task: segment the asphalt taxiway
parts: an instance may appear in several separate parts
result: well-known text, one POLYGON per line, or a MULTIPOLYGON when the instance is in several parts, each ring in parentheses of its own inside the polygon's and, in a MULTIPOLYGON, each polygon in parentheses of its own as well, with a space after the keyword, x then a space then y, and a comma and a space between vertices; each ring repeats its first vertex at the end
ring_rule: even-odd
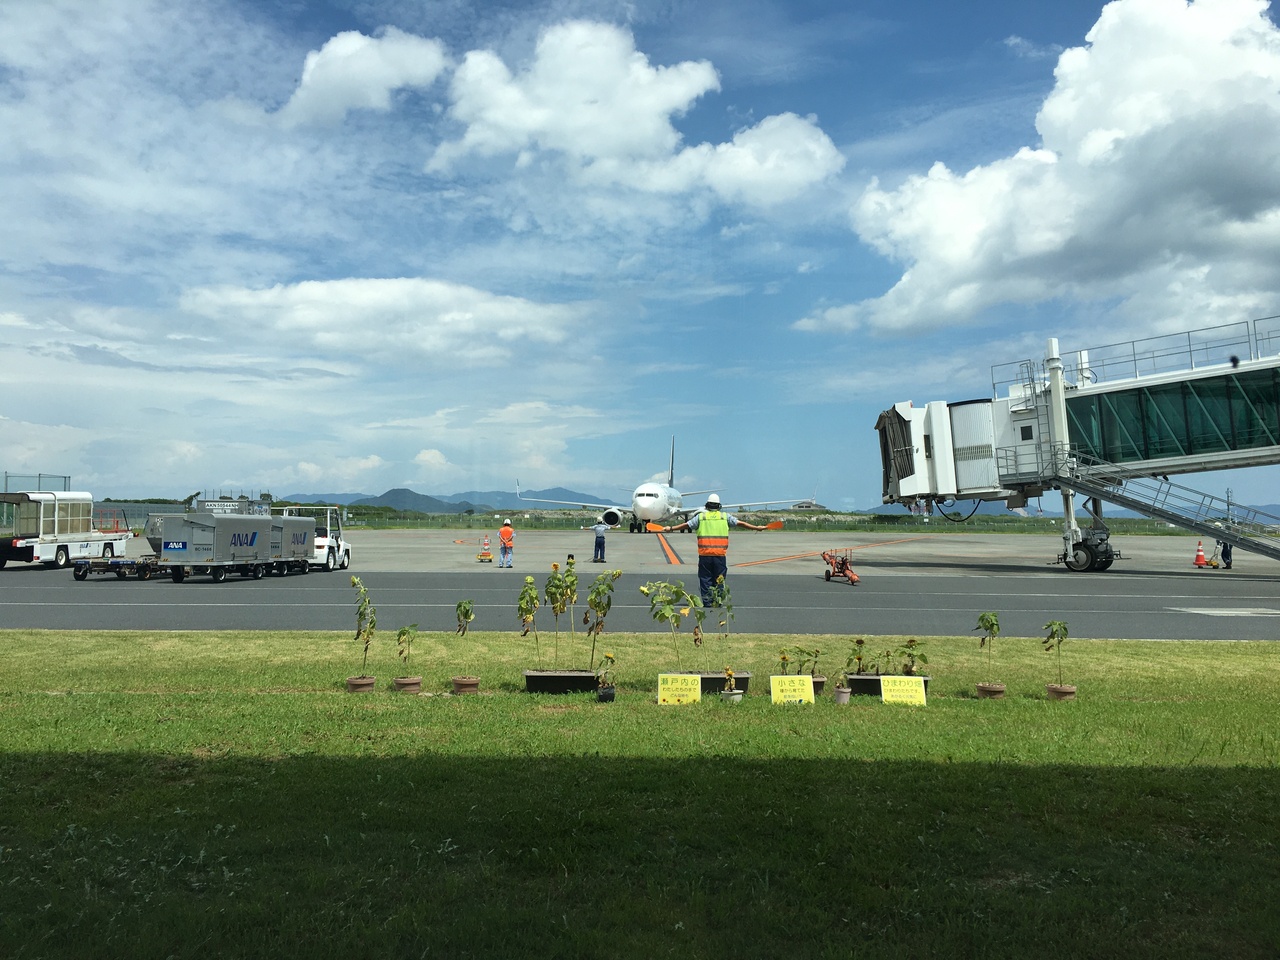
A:
MULTIPOLYGON (((1238 550, 1233 570, 1196 568, 1193 563, 1198 539, 1181 536, 1116 536, 1122 558, 1104 573, 1073 573, 1053 562, 1062 545, 1056 534, 820 534, 785 530, 762 532, 733 531, 729 557, 735 633, 969 635, 980 612, 998 610, 1005 636, 1039 636, 1047 619, 1067 620, 1073 638, 1270 640, 1280 637, 1280 563, 1238 550), (826 581, 822 552, 845 550, 861 582, 826 581)), ((417 623, 429 630, 452 629, 456 601, 474 599, 477 629, 516 629, 515 597, 528 574, 541 586, 554 563, 576 555, 582 598, 593 578, 604 569, 622 569, 609 622, 610 631, 658 631, 638 586, 651 579, 679 580, 696 593, 698 560, 692 535, 609 534, 606 564, 592 564, 590 531, 522 531, 517 527, 514 569, 497 568, 496 531, 490 534, 495 562, 479 562, 480 533, 460 530, 350 531, 354 559, 351 571, 248 580, 234 577, 219 585, 200 575, 178 585, 165 578, 143 581, 96 576, 77 583, 70 573, 14 563, 0 573, 0 628, 225 630, 240 629, 352 629, 354 606, 349 574, 360 574, 375 600, 381 624, 417 623)), ((132 542, 129 553, 146 552, 146 540, 132 542)))

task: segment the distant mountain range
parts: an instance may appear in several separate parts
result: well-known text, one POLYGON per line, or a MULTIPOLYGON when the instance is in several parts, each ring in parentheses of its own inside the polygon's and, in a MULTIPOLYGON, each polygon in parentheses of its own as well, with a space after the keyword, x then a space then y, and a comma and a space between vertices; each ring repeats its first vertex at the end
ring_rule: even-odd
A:
POLYGON ((541 498, 582 503, 607 503, 609 499, 557 487, 542 490, 522 491, 523 499, 517 498, 514 492, 498 491, 470 491, 449 495, 434 496, 422 494, 403 488, 395 488, 377 496, 360 493, 332 494, 298 493, 288 494, 278 499, 302 503, 323 503, 349 505, 387 506, 399 510, 436 514, 461 514, 470 510, 476 513, 533 509, 573 509, 572 505, 561 507, 554 504, 529 502, 530 498, 541 498))

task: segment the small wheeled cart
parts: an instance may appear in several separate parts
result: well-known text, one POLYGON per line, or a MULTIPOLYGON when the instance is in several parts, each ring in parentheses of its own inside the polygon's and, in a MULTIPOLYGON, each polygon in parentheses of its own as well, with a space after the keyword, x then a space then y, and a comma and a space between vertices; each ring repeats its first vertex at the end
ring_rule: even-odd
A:
POLYGON ((856 586, 859 582, 859 578, 852 568, 851 563, 851 549, 824 551, 821 555, 828 565, 828 569, 824 573, 825 578, 828 582, 834 578, 846 579, 851 584, 856 586))
POLYGON ((76 560, 73 570, 73 577, 79 581, 85 580, 91 573, 100 575, 113 574, 121 580, 133 575, 142 580, 149 580, 158 567, 154 556, 135 559, 123 558, 96 558, 76 560))

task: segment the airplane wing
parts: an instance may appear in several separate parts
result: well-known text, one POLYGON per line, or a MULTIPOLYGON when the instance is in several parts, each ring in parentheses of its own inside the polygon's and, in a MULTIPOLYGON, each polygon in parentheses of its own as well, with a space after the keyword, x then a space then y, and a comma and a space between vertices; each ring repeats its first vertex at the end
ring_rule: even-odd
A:
POLYGON ((517 479, 516 484, 516 497, 527 502, 537 502, 579 507, 584 509, 604 511, 609 510, 631 512, 631 506, 623 506, 616 504, 585 503, 578 501, 565 501, 540 498, 531 498, 525 497, 521 494, 519 484, 517 479))
MULTIPOLYGON (((780 505, 795 502, 795 498, 784 498, 782 499, 722 504, 720 510, 731 510, 754 507, 765 507, 776 504, 780 505)), ((682 515, 686 518, 692 514, 704 512, 706 507, 701 505, 692 507, 685 507, 673 513, 682 515)), ((698 496, 699 492, 683 493, 682 497, 698 496)), ((707 493, 715 491, 704 491, 700 493, 707 493)))

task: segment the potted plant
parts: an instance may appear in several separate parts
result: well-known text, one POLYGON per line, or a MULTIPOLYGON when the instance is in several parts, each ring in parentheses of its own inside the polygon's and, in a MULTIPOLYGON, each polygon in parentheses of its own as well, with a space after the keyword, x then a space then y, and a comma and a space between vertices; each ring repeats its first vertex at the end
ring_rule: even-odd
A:
MULTIPOLYGON (((649 600, 651 617, 656 621, 667 624, 669 628, 679 672, 696 672, 683 670, 680 645, 677 634, 681 621, 690 616, 696 621, 692 639, 696 647, 703 648, 702 624, 709 609, 703 606, 700 596, 687 592, 682 581, 652 581, 641 586, 638 590, 649 600)), ((701 690, 705 694, 723 691, 725 676, 719 671, 696 671, 700 677, 701 690)), ((750 674, 745 672, 737 675, 739 685, 745 691, 750 674)), ((723 591, 716 595, 727 599, 727 591, 723 591)))
MULTIPOLYGON (((982 631, 984 635, 980 639, 980 649, 985 647, 987 651, 987 660, 988 674, 991 669, 992 651, 995 637, 999 635, 1000 629, 998 613, 989 611, 979 615, 976 630, 982 631)), ((992 681, 978 682, 976 686, 978 696, 984 698, 1002 698, 1005 694, 1006 689, 1005 684, 992 681)))
POLYGON ((1058 620, 1051 620, 1045 624, 1046 636, 1041 642, 1045 652, 1056 652, 1057 656, 1058 680, 1057 684, 1046 684, 1046 693, 1049 699, 1058 700, 1066 700, 1075 699, 1077 686, 1062 684, 1061 656, 1060 651, 1061 645, 1068 635, 1067 622, 1058 620))
POLYGON ((895 652, 896 656, 901 662, 900 672, 905 676, 914 676, 919 665, 928 663, 928 658, 922 651, 923 642, 919 637, 909 636, 903 639, 895 652))
POLYGON ((724 671, 724 681, 723 688, 720 695, 722 699, 731 702, 740 702, 744 695, 745 691, 737 687, 735 672, 727 666, 724 671))
MULTIPOLYGON (((718 611, 718 632, 716 640, 720 651, 724 651, 728 649, 729 635, 728 623, 735 619, 730 590, 723 574, 717 578, 712 588, 712 601, 711 608, 718 611)), ((746 693, 752 673, 745 671, 734 671, 735 687, 740 696, 746 693)), ((695 630, 700 633, 701 620, 695 630)))
MULTIPOLYGON (((458 601, 455 608, 457 623, 456 635, 465 637, 470 623, 475 619, 473 600, 468 599, 458 601)), ((480 680, 477 676, 469 675, 459 675, 451 678, 454 694, 477 694, 480 680)))
POLYGON ((613 653, 605 652, 600 661, 596 672, 597 682, 597 701, 602 702, 613 702, 616 694, 616 686, 610 674, 616 662, 613 653))
MULTIPOLYGON (((837 697, 843 701, 842 687, 848 687, 852 695, 882 696, 880 678, 887 675, 915 676, 918 665, 929 662, 921 649, 923 643, 919 638, 909 637, 903 640, 897 649, 871 650, 866 637, 856 637, 853 641, 842 672, 842 683, 838 683, 835 689, 837 697)), ((927 690, 929 676, 923 677, 927 690)))
POLYGON ((837 704, 848 704, 852 694, 852 690, 848 682, 846 675, 840 674, 833 689, 833 693, 834 699, 837 704))
MULTIPOLYGON (((414 624, 400 627, 396 634, 397 654, 407 673, 408 671, 412 645, 418 634, 418 624, 414 624)), ((396 691, 410 693, 421 693, 421 676, 407 676, 393 677, 393 686, 396 691)))
POLYGON ((359 577, 351 576, 351 585, 357 590, 356 611, 357 626, 354 640, 363 647, 362 667, 360 675, 346 678, 347 691, 355 693, 368 692, 374 690, 375 678, 367 673, 367 661, 369 648, 376 632, 376 611, 366 588, 359 577))
MULTIPOLYGON (((526 692, 556 694, 578 692, 589 692, 598 688, 594 657, 595 643, 594 635, 587 669, 561 669, 558 664, 559 644, 559 616, 568 611, 576 604, 578 579, 574 567, 574 560, 569 558, 562 573, 559 563, 553 563, 551 572, 544 586, 543 595, 555 618, 556 631, 553 652, 553 669, 547 670, 542 668, 540 644, 534 616, 541 603, 533 577, 527 577, 518 601, 518 614, 525 625, 525 634, 533 630, 538 668, 524 671, 526 692)), ((622 575, 619 570, 602 573, 596 582, 604 578, 609 580, 611 591, 612 579, 622 575)), ((570 613, 569 621, 572 629, 573 617, 570 613)))

